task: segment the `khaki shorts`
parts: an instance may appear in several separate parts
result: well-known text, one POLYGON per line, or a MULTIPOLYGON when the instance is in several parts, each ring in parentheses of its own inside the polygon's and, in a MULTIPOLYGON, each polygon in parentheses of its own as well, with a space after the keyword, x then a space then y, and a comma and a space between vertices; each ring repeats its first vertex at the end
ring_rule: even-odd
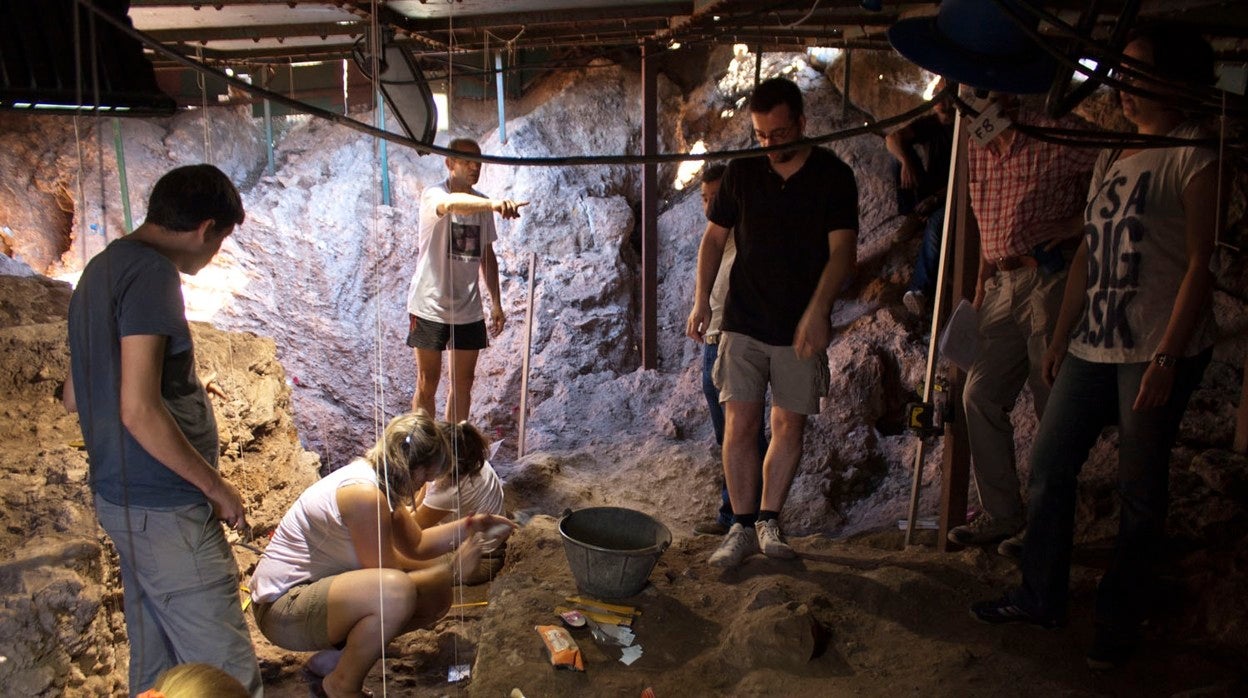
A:
POLYGON ((771 388, 773 405, 801 414, 812 415, 820 412, 820 399, 828 395, 829 371, 826 351, 808 359, 798 359, 792 346, 772 346, 740 333, 724 332, 720 335, 718 355, 712 373, 714 384, 720 391, 720 401, 763 402, 769 384, 771 388))
POLYGON ((312 651, 334 648, 328 637, 328 598, 330 586, 336 577, 332 576, 295 586, 271 603, 254 603, 252 607, 257 626, 269 641, 278 646, 291 651, 312 651))

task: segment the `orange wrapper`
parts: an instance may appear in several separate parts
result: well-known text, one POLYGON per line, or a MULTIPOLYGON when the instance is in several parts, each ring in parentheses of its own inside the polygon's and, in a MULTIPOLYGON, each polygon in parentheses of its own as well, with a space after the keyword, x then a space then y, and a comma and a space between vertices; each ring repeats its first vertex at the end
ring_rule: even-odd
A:
POLYGON ((556 668, 584 671, 584 666, 581 652, 577 644, 565 628, 552 625, 542 625, 534 627, 542 638, 548 651, 551 664, 556 668))

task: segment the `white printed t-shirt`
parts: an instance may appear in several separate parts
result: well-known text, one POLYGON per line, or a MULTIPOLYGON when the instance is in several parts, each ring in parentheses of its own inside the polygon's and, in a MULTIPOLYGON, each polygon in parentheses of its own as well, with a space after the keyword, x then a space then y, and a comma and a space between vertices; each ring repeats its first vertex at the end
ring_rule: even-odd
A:
MULTIPOLYGON (((1103 151, 1095 166, 1086 209, 1084 234, 1088 249, 1088 278, 1084 311, 1069 345, 1069 353, 1091 363, 1130 363, 1151 361, 1164 334, 1187 267, 1186 224, 1181 195, 1194 176, 1217 159, 1212 149, 1197 147, 1145 149, 1130 156, 1114 158, 1115 151, 1103 151)), ((1183 356, 1193 356, 1212 345, 1217 334, 1210 303, 1201 309, 1183 356)), ((1168 135, 1179 138, 1197 138, 1202 134, 1194 124, 1183 124, 1168 135)))
MULTIPOLYGON (((440 218, 437 214, 438 205, 451 194, 446 180, 426 188, 421 197, 417 265, 410 284, 407 308, 409 313, 427 320, 456 325, 471 323, 484 319, 479 273, 481 255, 486 246, 493 244, 497 237, 493 211, 468 214, 448 213, 440 218)), ((473 188, 469 193, 482 198, 488 198, 473 188)))

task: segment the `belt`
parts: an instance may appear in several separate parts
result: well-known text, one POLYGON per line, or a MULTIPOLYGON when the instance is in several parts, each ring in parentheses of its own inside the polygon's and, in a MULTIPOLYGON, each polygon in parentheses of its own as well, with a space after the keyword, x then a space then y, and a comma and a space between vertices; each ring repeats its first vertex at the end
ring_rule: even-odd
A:
MULTIPOLYGON (((1008 257, 1000 257, 991 262, 997 271, 1008 272, 1024 268, 1035 268, 1040 265, 1033 253, 1008 257)), ((1082 240, 1081 235, 1058 242, 1052 249, 1053 252, 1063 253, 1068 263, 1071 255, 1065 253, 1073 253, 1082 240)))
POLYGON ((1024 268, 1034 268, 1038 266, 1037 260, 1032 255, 1022 255, 1010 257, 1002 257, 992 262, 997 271, 1008 272, 1024 268))
POLYGON ((716 332, 712 334, 706 334, 704 338, 706 344, 711 345, 718 345, 720 338, 720 332, 716 332))

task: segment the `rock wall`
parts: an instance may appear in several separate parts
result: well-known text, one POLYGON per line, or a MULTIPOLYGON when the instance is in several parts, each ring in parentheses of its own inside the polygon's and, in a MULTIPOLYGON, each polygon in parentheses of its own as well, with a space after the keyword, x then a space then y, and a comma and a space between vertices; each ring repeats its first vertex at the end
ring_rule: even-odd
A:
MULTIPOLYGON (((19 696, 104 696, 124 694, 127 658, 119 572, 111 542, 98 529, 87 484, 88 468, 76 415, 67 415, 57 395, 68 371, 65 322, 70 286, 41 277, 0 276, 0 484, 0 639, 0 694, 19 696)), ((227 397, 213 399, 221 433, 221 470, 244 494, 250 521, 261 535, 273 529, 295 497, 317 478, 317 456, 301 449, 290 417, 289 392, 271 340, 197 324, 193 326, 198 371, 203 379, 213 376, 227 397)), ((241 572, 249 572, 258 557, 231 533, 241 572)))
MULTIPOLYGON (((186 112, 171 119, 121 121, 135 221, 143 219, 142 199, 154 179, 170 167, 210 156, 242 187, 249 216, 212 266, 187 282, 194 311, 219 326, 271 336, 289 375, 300 438, 332 469, 370 445, 383 416, 407 409, 414 381, 413 360, 404 344, 406 287, 413 267, 420 192, 445 174, 442 158, 390 147, 391 205, 381 204, 381 162, 373 139, 333 124, 295 116, 281 126, 274 174, 265 174, 260 126, 243 111, 186 112)), ((639 370, 639 168, 634 166, 485 167, 479 188, 493 195, 531 201, 520 220, 500 222, 499 254, 507 328, 480 357, 473 416, 494 437, 516 439, 527 304, 534 303, 527 443, 529 450, 574 451, 615 437, 640 446, 649 440, 708 443, 710 434, 699 390, 699 348, 683 336, 703 218, 696 194, 672 188, 675 166, 660 167, 658 370, 639 370), (527 298, 530 273, 536 276, 534 299, 527 298)), ((887 154, 878 135, 863 135, 829 144, 857 173, 862 213, 858 278, 836 310, 838 334, 829 352, 837 373, 827 411, 812 422, 788 524, 803 531, 848 532, 883 524, 902 512, 916 440, 898 431, 901 407, 921 387, 927 329, 896 305, 917 242, 897 239, 887 154)), ((83 257, 123 230, 110 122, 6 118, 0 148, 11 173, 0 186, 7 219, 21 224, 9 245, 18 256, 47 274, 80 267, 83 257), (71 216, 41 216, 40 197, 58 196, 71 216), (60 255, 33 252, 51 245, 60 255)), ((457 101, 452 134, 478 137, 487 153, 529 158, 639 151, 640 84, 635 70, 601 60, 544 80, 508 109, 507 143, 500 143, 488 103, 457 101)), ((841 124, 840 63, 815 67, 799 54, 765 54, 762 73, 793 78, 807 95, 808 134, 819 135, 913 106, 930 75, 888 56, 855 51, 853 102, 841 124)), ((749 146, 749 121, 743 107, 753 83, 754 55, 712 50, 706 80, 683 94, 661 77, 661 147, 681 151, 702 140, 711 151, 749 146)), ((1243 317, 1236 262, 1227 268, 1219 308, 1236 328, 1243 317)), ((1026 399, 1016 411, 1020 445, 1028 444, 1035 418, 1026 399)), ((1112 111, 1103 95, 1089 102, 1091 118, 1107 119, 1112 111)), ((1222 359, 1237 373, 1243 352, 1238 339, 1222 359)), ((923 482, 939 482, 930 454, 923 482)), ((714 473, 714 460, 699 460, 699 469, 714 473)), ((930 487, 923 507, 936 504, 930 487)))

